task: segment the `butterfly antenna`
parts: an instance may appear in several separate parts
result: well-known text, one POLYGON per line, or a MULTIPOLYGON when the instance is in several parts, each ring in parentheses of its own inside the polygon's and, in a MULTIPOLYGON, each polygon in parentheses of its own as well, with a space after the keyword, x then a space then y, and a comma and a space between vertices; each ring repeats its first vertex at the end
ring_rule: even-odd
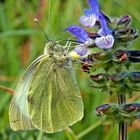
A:
POLYGON ((65 40, 63 41, 67 41, 78 44, 82 44, 82 42, 70 39, 65 40))
POLYGON ((47 41, 51 41, 45 32, 40 23, 38 20, 38 19, 35 18, 34 20, 37 24, 41 30, 44 34, 47 40, 47 41))

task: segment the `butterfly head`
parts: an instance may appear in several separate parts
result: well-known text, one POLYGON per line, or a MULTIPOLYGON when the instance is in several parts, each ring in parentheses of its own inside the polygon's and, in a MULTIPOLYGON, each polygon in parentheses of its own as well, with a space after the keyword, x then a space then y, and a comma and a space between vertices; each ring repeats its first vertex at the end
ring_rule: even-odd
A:
POLYGON ((64 51, 63 47, 56 41, 49 41, 45 46, 44 50, 44 54, 49 55, 51 55, 55 53, 63 53, 64 51))
POLYGON ((60 45, 58 41, 52 41, 48 42, 45 46, 44 51, 45 56, 46 55, 55 61, 57 61, 57 63, 60 62, 60 63, 64 62, 69 61, 69 57, 66 51, 63 47, 64 46, 60 45))

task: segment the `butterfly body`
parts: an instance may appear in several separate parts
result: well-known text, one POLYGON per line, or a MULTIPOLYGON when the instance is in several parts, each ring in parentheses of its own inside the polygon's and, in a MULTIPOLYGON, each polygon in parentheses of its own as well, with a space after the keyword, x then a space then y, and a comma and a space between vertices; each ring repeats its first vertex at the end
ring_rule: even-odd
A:
POLYGON ((21 78, 16 88, 14 97, 12 99, 9 112, 10 124, 13 130, 37 129, 44 131, 48 133, 52 133, 60 131, 69 126, 82 119, 83 115, 83 104, 79 89, 73 71, 70 57, 66 54, 62 46, 56 43, 49 42, 45 47, 44 54, 35 60, 27 69, 21 78))

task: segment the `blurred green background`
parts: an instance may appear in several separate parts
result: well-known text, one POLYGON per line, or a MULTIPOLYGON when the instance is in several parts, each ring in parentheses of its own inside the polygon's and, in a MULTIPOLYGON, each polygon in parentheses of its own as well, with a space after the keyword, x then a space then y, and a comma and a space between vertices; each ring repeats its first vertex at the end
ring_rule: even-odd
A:
MULTIPOLYGON (((80 15, 82 15, 84 8, 88 8, 87 0, 51 0, 51 6, 49 0, 0 0, 0 84, 8 87, 14 89, 21 74, 32 61, 39 55, 43 52, 44 47, 46 40, 44 36, 40 30, 34 22, 34 18, 37 17, 38 18, 46 33, 52 38, 56 40, 66 39, 70 36, 68 33, 64 33, 64 29, 70 25, 75 24, 79 24, 78 22, 80 15), (48 9, 50 4, 50 10, 48 9)), ((85 115, 82 121, 77 123, 69 129, 55 134, 47 134, 40 132, 36 130, 32 131, 21 131, 15 132, 10 129, 9 125, 8 114, 8 110, 10 102, 12 95, 4 91, 0 90, 0 140, 74 140, 78 139, 83 140, 117 140, 117 127, 108 125, 99 125, 99 119, 95 114, 95 109, 98 105, 112 101, 116 102, 116 97, 114 96, 111 97, 107 94, 103 93, 90 87, 89 80, 84 72, 79 73, 77 69, 77 78, 78 82, 84 102, 85 106, 85 115)), ((140 14, 139 10, 140 6, 140 1, 132 0, 99 0, 102 10, 106 13, 111 16, 117 16, 119 17, 124 14, 128 14, 132 16, 133 20, 132 25, 140 31, 140 14)), ((133 126, 129 128, 129 140, 138 140, 140 136, 140 121, 135 121, 133 126)), ((131 49, 139 48, 140 42, 139 38, 131 45, 131 49)), ((138 100, 140 93, 135 93, 133 98, 130 100, 133 101, 138 100)))

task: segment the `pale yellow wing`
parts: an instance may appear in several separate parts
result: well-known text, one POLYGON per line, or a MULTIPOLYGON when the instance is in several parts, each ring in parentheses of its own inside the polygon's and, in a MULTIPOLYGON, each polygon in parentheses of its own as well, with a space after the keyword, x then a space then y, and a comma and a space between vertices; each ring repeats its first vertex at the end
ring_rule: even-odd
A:
POLYGON ((46 59, 46 56, 43 55, 39 57, 30 65, 22 76, 15 90, 14 97, 13 95, 12 100, 9 109, 9 117, 10 125, 13 130, 19 130, 30 129, 34 129, 34 127, 31 122, 28 108, 28 104, 27 97, 29 93, 29 89, 31 84, 33 74, 36 70, 37 67, 39 63, 45 59, 46 59))
POLYGON ((73 124, 82 119, 83 115, 83 112, 84 108, 82 100, 79 89, 76 82, 72 67, 69 65, 64 65, 56 66, 58 65, 52 62, 48 63, 44 61, 45 62, 41 64, 39 69, 35 71, 33 78, 28 99, 29 101, 29 106, 30 118, 34 126, 38 129, 44 131, 48 133, 52 133, 63 130, 65 128, 72 125, 73 124))

